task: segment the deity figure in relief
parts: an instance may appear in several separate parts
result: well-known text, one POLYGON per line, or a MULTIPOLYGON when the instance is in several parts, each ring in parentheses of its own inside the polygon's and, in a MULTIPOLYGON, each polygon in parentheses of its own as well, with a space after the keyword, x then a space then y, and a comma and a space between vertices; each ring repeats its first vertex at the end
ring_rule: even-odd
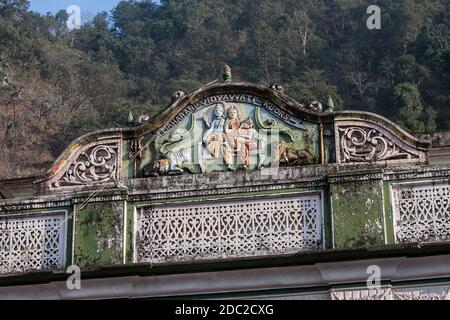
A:
POLYGON ((209 128, 203 136, 203 140, 206 145, 207 149, 214 158, 223 158, 223 159, 229 170, 234 170, 233 164, 233 160, 232 151, 229 144, 225 131, 225 124, 226 120, 224 116, 225 112, 225 108, 223 104, 217 104, 213 111, 213 118, 211 122, 206 121, 209 128))
POLYGON ((241 122, 239 116, 240 112, 238 107, 236 106, 231 106, 228 111, 228 117, 225 123, 225 131, 229 145, 235 153, 239 150, 238 139, 238 131, 241 125, 241 122))
POLYGON ((248 169, 250 164, 250 155, 251 151, 258 150, 258 142, 261 141, 260 137, 256 130, 253 127, 253 123, 250 118, 242 122, 240 118, 240 109, 236 106, 231 106, 228 110, 228 116, 225 125, 225 131, 228 143, 235 154, 239 156, 243 164, 245 169, 248 169))
POLYGON ((264 142, 256 130, 254 129, 252 119, 247 119, 241 123, 240 127, 238 130, 237 138, 239 149, 239 153, 245 169, 248 169, 250 164, 250 153, 253 151, 257 151, 264 146, 264 142))

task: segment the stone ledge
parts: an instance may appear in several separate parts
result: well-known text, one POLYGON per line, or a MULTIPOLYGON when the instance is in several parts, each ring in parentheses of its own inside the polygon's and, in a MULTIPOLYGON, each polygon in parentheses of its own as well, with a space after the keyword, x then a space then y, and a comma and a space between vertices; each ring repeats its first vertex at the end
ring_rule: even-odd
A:
POLYGON ((278 258, 266 258, 231 260, 227 261, 165 265, 122 265, 92 268, 82 268, 83 290, 68 290, 66 286, 67 275, 64 270, 55 271, 33 272, 0 276, 0 298, 18 297, 22 299, 40 299, 42 291, 57 299, 80 299, 113 297, 126 298, 179 296, 197 294, 207 294, 219 292, 230 293, 284 289, 289 288, 328 289, 346 284, 356 285, 366 283, 367 279, 367 268, 372 265, 380 266, 382 281, 398 285, 405 285, 431 279, 441 283, 448 283, 450 262, 448 242, 420 247, 416 245, 386 246, 382 248, 364 248, 353 250, 332 250, 310 253, 304 253, 278 258))

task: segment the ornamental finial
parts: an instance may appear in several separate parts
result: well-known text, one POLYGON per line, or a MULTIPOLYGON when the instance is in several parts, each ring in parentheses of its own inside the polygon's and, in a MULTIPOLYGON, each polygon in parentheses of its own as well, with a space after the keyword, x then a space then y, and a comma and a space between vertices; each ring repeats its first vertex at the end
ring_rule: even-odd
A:
POLYGON ((333 112, 335 107, 333 99, 332 98, 330 94, 328 97, 327 105, 325 106, 327 107, 326 111, 331 112, 333 112))
POLYGON ((127 125, 129 126, 133 126, 134 124, 134 116, 131 110, 130 110, 128 114, 127 125))
POLYGON ((223 69, 223 81, 226 82, 230 82, 232 79, 232 71, 230 66, 226 64, 223 69))

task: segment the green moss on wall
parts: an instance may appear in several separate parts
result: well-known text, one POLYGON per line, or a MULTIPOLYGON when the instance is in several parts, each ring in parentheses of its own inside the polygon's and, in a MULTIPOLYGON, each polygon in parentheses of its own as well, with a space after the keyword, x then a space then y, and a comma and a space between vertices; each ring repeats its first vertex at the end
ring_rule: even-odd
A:
POLYGON ((66 208, 67 212, 67 214, 68 220, 67 218, 66 247, 66 251, 65 264, 66 268, 71 265, 73 264, 72 257, 72 252, 73 224, 73 207, 68 207, 66 208))
POLYGON ((130 140, 125 140, 123 141, 122 152, 122 177, 125 179, 129 179, 134 177, 134 161, 129 161, 130 144, 130 140))
POLYGON ((133 263, 133 240, 134 220, 134 216, 135 206, 131 204, 127 204, 127 214, 126 221, 127 219, 126 236, 126 262, 129 263, 133 263))
POLYGON ((331 208, 330 189, 327 185, 323 191, 323 210, 324 236, 323 234, 325 247, 327 249, 332 249, 333 245, 332 240, 332 236, 333 228, 332 230, 331 208))
POLYGON ((393 212, 389 184, 388 182, 384 182, 384 194, 385 214, 386 232, 387 240, 387 244, 394 244, 395 242, 394 226, 393 221, 393 212))
POLYGON ((90 204, 77 213, 76 218, 76 227, 74 261, 79 267, 102 265, 118 264, 122 263, 123 255, 123 222, 124 204, 121 202, 112 202, 110 203, 100 203, 90 204))
POLYGON ((379 245, 384 244, 384 227, 383 208, 384 204, 383 197, 383 186, 381 180, 372 180, 363 182, 359 181, 331 185, 333 213, 334 237, 334 242, 335 248, 353 248, 374 245, 379 245))

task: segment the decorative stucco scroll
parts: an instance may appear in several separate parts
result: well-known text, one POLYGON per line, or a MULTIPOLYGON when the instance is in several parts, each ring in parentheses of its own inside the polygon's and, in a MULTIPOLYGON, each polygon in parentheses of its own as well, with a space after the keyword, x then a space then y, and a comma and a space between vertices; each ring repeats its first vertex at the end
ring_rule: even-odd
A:
POLYGON ((55 164, 49 172, 50 177, 44 183, 46 189, 53 189, 82 186, 90 186, 118 181, 119 180, 121 165, 121 136, 109 135, 104 136, 100 135, 89 139, 91 141, 85 141, 72 144, 63 155, 55 164))
POLYGON ((117 145, 113 144, 108 145, 100 145, 93 147, 82 153, 66 172, 60 181, 57 182, 56 185, 66 184, 71 185, 80 185, 106 181, 109 179, 114 178, 117 172, 117 153, 118 155, 117 145))
POLYGON ((367 113, 346 113, 344 112, 336 116, 335 124, 336 146, 336 159, 339 164, 376 163, 427 163, 427 142, 416 139, 388 120, 376 115, 367 113))

